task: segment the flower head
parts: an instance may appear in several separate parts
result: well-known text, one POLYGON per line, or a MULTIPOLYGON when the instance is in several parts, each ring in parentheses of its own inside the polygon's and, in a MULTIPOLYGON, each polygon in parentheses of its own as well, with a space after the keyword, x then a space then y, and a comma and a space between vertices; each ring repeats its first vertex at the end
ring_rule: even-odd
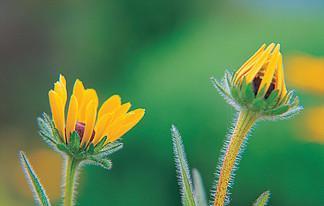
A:
POLYGON ((288 92, 285 83, 282 59, 282 55, 280 51, 280 45, 272 43, 267 47, 264 43, 258 51, 247 60, 233 75, 227 71, 224 78, 224 82, 220 83, 216 80, 212 79, 215 86, 221 93, 233 106, 239 110, 244 109, 248 109, 260 114, 263 118, 286 117, 292 115, 301 109, 298 98, 293 91, 288 92))
POLYGON ((265 99, 268 98, 273 91, 277 90, 281 99, 286 95, 287 91, 285 84, 283 71, 282 60, 282 56, 280 52, 280 44, 275 45, 274 42, 267 47, 264 43, 259 50, 237 70, 234 75, 233 80, 235 86, 240 86, 245 78, 246 84, 252 83, 254 95, 262 95, 265 99))
POLYGON ((94 89, 86 89, 81 81, 77 79, 74 84, 73 91, 69 100, 68 107, 67 105, 68 97, 67 99, 66 79, 61 74, 58 81, 54 84, 54 88, 49 91, 49 101, 52 114, 52 120, 46 115, 39 119, 42 136, 48 136, 47 140, 54 141, 55 146, 60 150, 75 156, 82 154, 79 158, 85 158, 85 154, 92 154, 99 153, 103 150, 111 145, 139 122, 144 115, 145 109, 137 109, 129 111, 131 106, 130 102, 122 104, 121 99, 118 95, 113 95, 104 102, 97 112, 99 103, 97 94, 94 89))

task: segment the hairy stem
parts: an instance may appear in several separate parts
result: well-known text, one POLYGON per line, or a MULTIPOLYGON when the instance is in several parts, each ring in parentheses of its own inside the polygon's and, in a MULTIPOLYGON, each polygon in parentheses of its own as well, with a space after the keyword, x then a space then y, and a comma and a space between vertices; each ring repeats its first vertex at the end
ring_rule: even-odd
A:
POLYGON ((240 112, 234 129, 227 146, 225 154, 222 163, 216 190, 214 202, 214 206, 223 206, 225 202, 232 173, 241 148, 248 133, 251 128, 255 122, 257 118, 257 114, 246 110, 240 112))
POLYGON ((80 163, 80 161, 76 160, 77 159, 71 157, 67 157, 66 160, 66 168, 65 179, 65 183, 64 198, 63 196, 64 202, 64 206, 71 206, 73 205, 74 195, 75 185, 75 181, 77 173, 78 168, 80 163))

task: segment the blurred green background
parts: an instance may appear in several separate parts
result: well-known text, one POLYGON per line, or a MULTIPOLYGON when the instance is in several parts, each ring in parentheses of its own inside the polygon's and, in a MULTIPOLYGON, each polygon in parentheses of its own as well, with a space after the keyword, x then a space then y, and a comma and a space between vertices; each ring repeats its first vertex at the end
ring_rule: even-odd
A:
MULTIPOLYGON (((263 43, 280 42, 284 58, 302 53, 319 58, 324 55, 324 4, 321 0, 301 1, 261 1, 247 0, 243 1, 181 0, 148 0, 63 1, 17 0, 19 1, 0 1, 0 85, 1 91, 0 114, 0 205, 35 205, 19 165, 17 154, 19 150, 25 150, 48 191, 50 198, 58 202, 62 163, 60 157, 48 148, 37 134, 36 117, 44 111, 49 112, 47 93, 60 73, 65 74, 70 92, 75 78, 80 78, 86 86, 97 89, 101 102, 114 93, 120 94, 124 101, 131 101, 135 107, 146 107, 146 114, 143 120, 123 138, 125 148, 112 156, 114 166, 111 171, 89 166, 81 173, 77 205, 114 205, 153 206, 180 205, 169 127, 173 123, 181 130, 190 166, 201 171, 207 192, 212 187, 221 147, 236 112, 217 94, 208 77, 221 78, 225 69, 235 70, 263 43)), ((305 109, 301 115, 288 121, 258 123, 245 151, 232 190, 232 205, 241 206, 250 205, 264 190, 272 190, 271 205, 294 206, 324 206, 324 136, 313 138, 305 125, 305 115, 312 107, 324 107, 324 93, 306 90, 295 85, 305 109)), ((322 117, 316 127, 322 131, 324 126, 322 117)))

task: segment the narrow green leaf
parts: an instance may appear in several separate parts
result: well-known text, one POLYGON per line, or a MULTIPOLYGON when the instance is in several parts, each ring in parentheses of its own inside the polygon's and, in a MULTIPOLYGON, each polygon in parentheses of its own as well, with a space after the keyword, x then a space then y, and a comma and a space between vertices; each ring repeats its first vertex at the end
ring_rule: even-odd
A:
POLYGON ((197 206, 208 206, 207 202, 206 195, 204 187, 201 176, 198 170, 197 169, 193 169, 192 173, 193 173, 194 192, 197 202, 197 206))
POLYGON ((172 133, 173 147, 178 176, 179 178, 180 189, 182 194, 182 204, 185 206, 194 206, 197 204, 196 203, 193 191, 192 182, 189 171, 189 167, 186 159, 186 155, 184 149, 181 137, 179 132, 176 127, 172 124, 171 133, 172 133))
POLYGON ((51 205, 45 191, 32 167, 23 151, 20 151, 19 154, 21 164, 27 180, 33 193, 36 204, 38 204, 42 206, 49 206, 51 205))
POLYGON ((267 191, 261 194, 253 205, 254 206, 266 206, 269 200, 270 196, 270 191, 267 191))

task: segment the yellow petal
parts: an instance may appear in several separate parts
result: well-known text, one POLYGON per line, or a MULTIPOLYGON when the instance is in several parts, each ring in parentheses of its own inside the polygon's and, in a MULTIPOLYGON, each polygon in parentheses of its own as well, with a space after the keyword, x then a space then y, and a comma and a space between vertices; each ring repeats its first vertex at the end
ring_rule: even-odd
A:
POLYGON ((96 91, 93 89, 86 89, 83 94, 83 96, 82 100, 79 104, 79 109, 78 120, 82 122, 85 122, 86 117, 87 109, 88 104, 92 101, 96 108, 98 107, 98 97, 96 91))
POLYGON ((54 85, 54 91, 61 97, 62 101, 63 107, 65 107, 67 99, 67 92, 66 87, 62 83, 58 81, 58 83, 57 81, 54 85))
POLYGON ((60 73, 59 80, 66 88, 66 81, 65 77, 61 74, 60 73))
POLYGON ((94 129, 97 112, 97 106, 98 104, 92 100, 92 101, 89 102, 86 108, 85 125, 84 136, 83 134, 81 145, 85 144, 89 144, 88 143, 90 140, 94 129))
POLYGON ((78 103, 76 97, 73 95, 72 94, 70 101, 68 111, 66 127, 66 132, 67 142, 69 142, 69 140, 71 133, 75 130, 76 122, 77 124, 78 107, 78 103))
POLYGON ((78 78, 75 82, 73 89, 73 96, 74 94, 79 104, 79 106, 82 101, 84 90, 85 90, 82 82, 81 82, 78 78))
POLYGON ((285 83, 284 73, 283 69, 282 56, 280 52, 279 57, 278 63, 277 78, 277 89, 279 89, 280 93, 280 99, 284 97, 287 93, 287 91, 285 83))
POLYGON ((95 128, 95 136, 93 140, 93 144, 95 145, 105 136, 104 133, 104 132, 110 123, 111 123, 113 115, 112 113, 106 113, 108 114, 104 114, 101 118, 99 116, 95 128))
POLYGON ((277 44, 272 55, 269 60, 269 63, 266 69, 265 70, 264 75, 261 82, 259 87, 258 92, 265 86, 266 87, 265 91, 267 91, 274 77, 275 72, 277 68, 278 63, 279 55, 280 44, 277 44))
POLYGON ((246 74, 247 71, 251 69, 251 67, 255 61, 264 51, 264 49, 266 46, 264 43, 255 53, 252 57, 249 58, 251 59, 249 59, 239 68, 235 74, 234 81, 235 82, 237 82, 237 79, 239 79, 245 74, 246 74))
POLYGON ((251 70, 250 70, 246 76, 246 82, 249 83, 255 78, 257 73, 261 70, 263 65, 265 64, 268 59, 270 54, 274 47, 275 46, 273 42, 272 44, 270 44, 260 57, 253 66, 251 70))
POLYGON ((114 112, 111 120, 107 126, 106 125, 105 129, 103 133, 103 136, 108 136, 109 139, 109 137, 114 129, 114 128, 118 128, 120 126, 121 122, 127 115, 127 111, 130 109, 131 105, 130 103, 126 103, 122 105, 118 110, 114 112))
POLYGON ((119 108, 121 105, 121 99, 119 95, 114 95, 112 96, 105 101, 101 107, 98 114, 98 118, 101 118, 104 114, 111 113, 115 110, 119 108))
POLYGON ((137 109, 127 114, 127 116, 122 120, 122 124, 117 126, 119 126, 119 128, 117 128, 113 129, 110 136, 108 136, 108 142, 112 142, 118 139, 126 133, 138 123, 143 117, 145 113, 145 110, 143 109, 137 109))
POLYGON ((64 113, 64 109, 60 95, 56 92, 52 90, 50 90, 48 96, 49 94, 49 99, 52 115, 53 120, 56 128, 63 139, 64 141, 65 139, 65 124, 64 113))
POLYGON ((114 119, 116 119, 121 116, 126 114, 130 108, 131 107, 131 103, 129 102, 127 103, 126 103, 122 105, 121 106, 114 114, 114 119))

